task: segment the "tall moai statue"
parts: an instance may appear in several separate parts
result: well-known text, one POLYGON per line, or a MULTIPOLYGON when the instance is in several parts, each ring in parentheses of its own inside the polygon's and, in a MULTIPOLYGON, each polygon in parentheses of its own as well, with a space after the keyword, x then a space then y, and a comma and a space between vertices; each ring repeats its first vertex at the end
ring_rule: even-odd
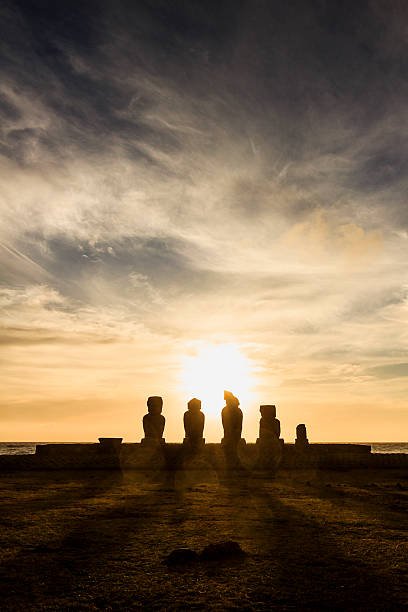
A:
POLYGON ((142 444, 164 444, 165 441, 163 435, 165 424, 165 418, 162 414, 163 400, 161 396, 150 396, 147 401, 148 413, 143 418, 143 426, 145 437, 141 440, 142 444))
POLYGON ((203 433, 205 420, 205 416, 203 412, 201 412, 201 400, 194 398, 187 403, 188 409, 184 414, 184 419, 185 437, 183 443, 192 445, 193 446, 200 446, 204 444, 205 440, 203 437, 203 433))
POLYGON ((240 468, 241 466, 238 455, 238 449, 240 444, 245 444, 245 440, 241 439, 243 416, 242 410, 239 407, 239 400, 230 391, 224 391, 224 397, 226 404, 221 413, 224 436, 222 439, 221 443, 224 448, 226 461, 229 468, 240 468))
POLYGON ((307 437, 307 433, 305 424, 298 424, 296 428, 296 433, 295 446, 298 450, 302 450, 308 447, 309 446, 309 442, 307 437))
POLYGON ((228 444, 229 443, 238 443, 241 439, 243 416, 242 410, 239 407, 239 400, 230 391, 224 391, 224 398, 226 402, 226 406, 222 410, 221 417, 222 415, 222 423, 224 431, 224 436, 222 443, 228 444))
POLYGON ((276 469, 281 461, 284 445, 284 441, 280 436, 281 431, 280 422, 276 417, 276 405, 261 405, 260 410, 261 416, 259 428, 259 437, 257 443, 259 449, 258 466, 262 469, 276 469))

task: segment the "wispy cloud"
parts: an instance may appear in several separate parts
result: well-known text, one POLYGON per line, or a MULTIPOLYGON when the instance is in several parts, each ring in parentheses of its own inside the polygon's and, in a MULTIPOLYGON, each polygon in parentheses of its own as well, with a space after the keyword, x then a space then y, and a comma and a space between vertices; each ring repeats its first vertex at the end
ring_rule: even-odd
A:
MULTIPOLYGON (((406 334, 407 184, 406 81, 401 61, 407 50, 401 22, 376 1, 347 13, 339 6, 277 7, 261 2, 255 12, 251 3, 222 3, 214 12, 200 3, 136 3, 120 8, 106 1, 95 16, 87 2, 76 12, 64 3, 37 15, 6 2, 1 14, 5 27, 0 98, 0 210, 2 329, 1 342, 11 348, 4 383, 6 387, 21 373, 16 357, 25 346, 31 355, 25 373, 38 367, 31 351, 38 343, 43 355, 67 346, 67 366, 74 346, 105 346, 113 365, 123 344, 137 371, 122 363, 119 378, 125 387, 146 367, 154 381, 155 359, 164 365, 166 386, 176 385, 177 357, 191 341, 236 342, 255 357, 263 373, 263 391, 290 403, 294 419, 303 388, 330 400, 329 385, 339 386, 347 403, 347 384, 374 401, 385 401, 391 390, 376 383, 403 362, 406 334), (62 10, 67 10, 73 21, 63 19, 62 10)), ((85 377, 90 386, 97 384, 98 348, 90 351, 95 377, 85 377)), ((403 393, 395 381, 395 398, 403 393)))

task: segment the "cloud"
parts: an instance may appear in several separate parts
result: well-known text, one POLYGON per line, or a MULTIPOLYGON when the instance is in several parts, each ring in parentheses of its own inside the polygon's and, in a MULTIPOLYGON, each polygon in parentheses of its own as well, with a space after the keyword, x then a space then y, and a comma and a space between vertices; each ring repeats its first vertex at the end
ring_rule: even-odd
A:
MULTIPOLYGON (((403 71, 404 31, 395 15, 376 2, 346 10, 340 5, 284 5, 225 2, 216 7, 195 3, 102 3, 96 15, 88 2, 75 9, 63 2, 35 10, 8 2, 1 8, 5 27, 0 98, 0 210, 2 329, 1 341, 11 350, 6 386, 20 372, 15 356, 26 347, 35 370, 34 348, 37 343, 45 364, 47 353, 65 347, 65 368, 77 363, 74 348, 81 345, 96 370, 82 382, 99 385, 97 345, 113 368, 120 350, 150 355, 146 367, 152 374, 155 360, 164 360, 168 386, 174 385, 175 351, 183 352, 191 340, 239 343, 246 351, 255 350, 268 390, 271 370, 278 376, 281 391, 298 379, 312 387, 368 383, 370 368, 389 367, 388 359, 400 359, 405 346, 407 229, 406 198, 406 85, 403 71)), ((127 386, 132 378, 125 364, 115 378, 127 386)), ((130 359, 142 371, 141 356, 130 359)), ((372 393, 383 393, 373 381, 372 393)))
POLYGON ((32 344, 36 342, 40 344, 85 344, 117 342, 129 342, 143 330, 143 325, 127 320, 126 313, 119 309, 99 308, 90 307, 64 297, 54 289, 45 285, 36 284, 27 286, 21 289, 0 289, 0 308, 2 315, 2 325, 0 329, 0 341, 4 344, 32 344))
POLYGON ((399 378, 408 376, 408 363, 395 363, 393 364, 389 364, 378 366, 374 366, 366 370, 366 374, 370 376, 374 376, 383 379, 388 379, 399 378))

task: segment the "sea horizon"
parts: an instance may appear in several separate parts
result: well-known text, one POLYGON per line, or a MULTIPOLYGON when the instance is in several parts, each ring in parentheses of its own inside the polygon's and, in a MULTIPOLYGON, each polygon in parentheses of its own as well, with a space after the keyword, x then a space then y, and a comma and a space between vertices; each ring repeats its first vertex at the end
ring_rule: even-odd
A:
MULTIPOLYGON (((97 443, 96 439, 91 441, 8 441, 0 442, 0 455, 11 455, 34 454, 37 445, 54 444, 86 444, 97 443)), ((408 442, 358 442, 345 441, 341 442, 323 441, 312 441, 311 444, 351 444, 370 445, 372 453, 390 453, 395 454, 397 453, 408 454, 408 442)), ((134 443, 134 441, 129 440, 124 443, 134 443)), ((286 443, 293 443, 293 440, 286 443)), ((178 443, 176 442, 168 442, 171 443, 178 443)))

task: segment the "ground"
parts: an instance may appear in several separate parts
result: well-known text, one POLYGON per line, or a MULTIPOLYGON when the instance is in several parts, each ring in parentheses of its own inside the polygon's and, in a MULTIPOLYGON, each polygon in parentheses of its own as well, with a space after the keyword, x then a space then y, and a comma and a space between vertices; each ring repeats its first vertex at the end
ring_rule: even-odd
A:
POLYGON ((275 478, 247 473, 220 474, 210 471, 156 473, 91 471, 17 472, 0 475, 1 507, 0 511, 1 539, 0 597, 2 610, 126 610, 130 609, 185 610, 195 609, 286 610, 408 610, 408 473, 401 470, 359 470, 340 472, 306 471, 280 472, 275 478), (199 552, 208 544, 234 539, 248 554, 244 559, 192 563, 168 568, 162 561, 175 548, 188 547, 199 552))

